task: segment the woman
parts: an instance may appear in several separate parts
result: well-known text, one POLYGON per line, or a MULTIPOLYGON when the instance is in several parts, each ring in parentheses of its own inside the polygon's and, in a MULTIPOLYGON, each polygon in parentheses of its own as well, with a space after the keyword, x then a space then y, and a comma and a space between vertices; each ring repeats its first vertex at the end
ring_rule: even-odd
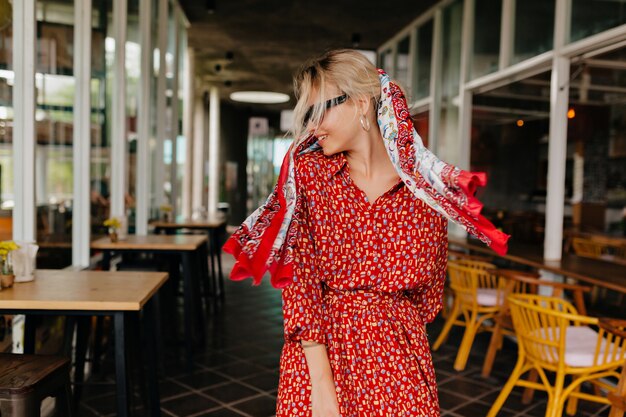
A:
POLYGON ((285 340, 282 353, 277 408, 277 417, 310 416, 316 417, 439 416, 436 382, 425 327, 440 311, 447 256, 447 219, 452 219, 502 254, 506 249, 506 237, 480 215, 481 204, 472 196, 477 185, 484 185, 484 175, 464 172, 440 161, 424 147, 412 124, 403 92, 358 52, 347 50, 332 51, 306 64, 294 80, 298 101, 294 113, 296 142, 284 160, 278 183, 265 205, 257 210, 228 241, 224 249, 238 258, 230 277, 237 280, 252 276, 257 284, 268 269, 274 286, 282 288, 285 340))

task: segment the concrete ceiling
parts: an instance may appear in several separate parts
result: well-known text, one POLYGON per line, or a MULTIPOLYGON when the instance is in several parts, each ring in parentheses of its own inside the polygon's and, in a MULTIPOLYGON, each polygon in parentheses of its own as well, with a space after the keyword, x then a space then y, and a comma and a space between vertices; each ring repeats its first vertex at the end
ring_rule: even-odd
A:
POLYGON ((332 48, 352 47, 353 32, 360 35, 359 49, 375 50, 439 0, 386 0, 379 2, 364 0, 307 1, 303 0, 181 0, 181 4, 191 24, 189 31, 189 45, 195 49, 197 60, 197 75, 201 77, 206 85, 218 85, 225 100, 232 91, 249 90, 275 91, 290 94, 292 98, 291 102, 281 105, 265 105, 267 109, 293 108, 292 74, 309 58, 332 48), (225 58, 228 51, 233 53, 232 61, 225 58), (214 13, 209 13, 206 6, 214 6, 214 13), (233 83, 226 87, 225 82, 233 83))

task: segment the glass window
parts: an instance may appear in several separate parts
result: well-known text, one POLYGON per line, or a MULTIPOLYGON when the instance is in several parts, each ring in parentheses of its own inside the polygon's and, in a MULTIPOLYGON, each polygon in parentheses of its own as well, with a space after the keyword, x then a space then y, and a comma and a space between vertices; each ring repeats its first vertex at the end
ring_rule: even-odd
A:
POLYGON ((109 217, 110 189, 110 140, 107 134, 109 130, 108 122, 110 118, 111 82, 111 63, 113 59, 114 45, 112 35, 107 33, 111 26, 112 1, 108 0, 95 0, 92 4, 92 38, 91 99, 91 143, 90 160, 91 238, 96 239, 107 233, 107 229, 103 226, 103 222, 109 217))
POLYGON ((136 177, 137 169, 136 165, 137 159, 137 123, 139 88, 139 83, 141 68, 141 50, 139 40, 139 0, 128 0, 127 35, 127 39, 125 48, 126 60, 125 66, 126 72, 126 100, 127 152, 127 185, 127 191, 125 197, 125 206, 129 229, 129 233, 134 233, 135 227, 135 217, 136 177))
POLYGON ((469 76, 471 80, 487 74, 494 72, 498 69, 499 61, 500 38, 501 26, 502 0, 476 0, 475 9, 474 39, 472 59, 469 76))
MULTIPOLYGON (((175 118, 174 135, 177 139, 176 172, 176 201, 171 202, 175 208, 175 213, 182 213, 183 178, 185 174, 186 158, 186 151, 187 139, 183 134, 183 122, 184 106, 185 102, 184 97, 184 75, 186 70, 185 65, 185 59, 187 47, 187 42, 186 31, 182 22, 179 22, 178 28, 179 32, 179 39, 178 46, 179 50, 178 59, 178 90, 175 95, 178 102, 178 112, 175 118)), ((225 198, 221 198, 220 201, 225 201, 225 198)))
POLYGON ((46 268, 61 268, 71 264, 71 241, 73 190, 73 162, 72 158, 73 138, 73 103, 75 87, 75 80, 73 76, 73 7, 56 0, 37 0, 37 50, 35 83, 36 87, 36 119, 35 180, 37 240, 41 248, 38 254, 38 266, 46 268))
POLYGON ((393 64, 393 52, 391 48, 388 49, 381 53, 380 58, 380 68, 384 69, 392 78, 396 76, 395 75, 393 64))
POLYGON ((535 56, 552 49, 553 45, 555 10, 555 0, 525 0, 516 2, 515 19, 514 49, 513 64, 535 56))
POLYGON ((414 100, 418 100, 430 96, 430 90, 431 68, 432 54, 433 32, 433 21, 431 20, 417 28, 417 36, 415 56, 413 79, 412 91, 414 100))
POLYGON ((451 98, 457 96, 459 92, 461 39, 462 35, 462 20, 463 6, 462 1, 456 0, 444 10, 443 17, 443 41, 442 92, 442 98, 451 98))
POLYGON ((614 0, 610 1, 602 0, 571 0, 571 22, 570 41, 575 41, 621 25, 626 23, 626 0, 614 0))
POLYGON ((12 138, 13 122, 13 102, 12 104, 14 77, 12 59, 12 30, 11 19, 0 29, 0 240, 10 240, 12 236, 12 210, 14 205, 13 182, 12 138))
POLYGON ((395 78, 396 80, 402 88, 407 88, 409 83, 409 60, 410 42, 410 38, 411 37, 407 36, 398 43, 397 49, 396 62, 395 69, 396 67, 395 78))
POLYGON ((424 146, 428 147, 429 143, 429 109, 412 115, 412 119, 416 130, 420 136, 424 145, 424 146))

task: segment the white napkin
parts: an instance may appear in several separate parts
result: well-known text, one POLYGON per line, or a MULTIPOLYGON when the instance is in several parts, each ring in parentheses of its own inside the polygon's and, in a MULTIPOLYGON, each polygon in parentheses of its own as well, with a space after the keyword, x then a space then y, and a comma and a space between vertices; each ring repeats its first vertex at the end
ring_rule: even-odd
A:
POLYGON ((21 247, 18 249, 10 252, 11 259, 13 267, 13 271, 15 276, 15 282, 26 282, 34 280, 34 273, 36 265, 36 256, 39 246, 31 242, 15 242, 21 247))

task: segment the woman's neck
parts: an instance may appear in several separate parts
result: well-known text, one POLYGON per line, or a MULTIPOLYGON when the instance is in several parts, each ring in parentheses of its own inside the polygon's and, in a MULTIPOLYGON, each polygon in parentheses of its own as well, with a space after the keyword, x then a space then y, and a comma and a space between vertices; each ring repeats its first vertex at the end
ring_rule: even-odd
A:
POLYGON ((358 137, 356 141, 359 144, 352 149, 345 152, 345 155, 350 167, 351 172, 357 172, 362 177, 370 179, 376 176, 383 175, 388 175, 396 171, 390 160, 383 142, 383 140, 378 129, 372 129, 368 132, 364 132, 364 135, 358 137))

